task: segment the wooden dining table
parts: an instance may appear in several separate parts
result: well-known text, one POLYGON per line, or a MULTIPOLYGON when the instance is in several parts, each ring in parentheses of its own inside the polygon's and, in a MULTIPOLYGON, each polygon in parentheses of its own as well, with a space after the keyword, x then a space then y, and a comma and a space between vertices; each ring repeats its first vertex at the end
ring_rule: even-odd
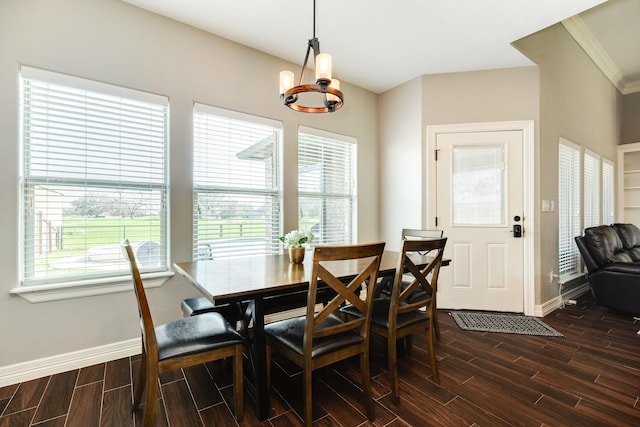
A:
MULTIPOLYGON (((211 260, 199 260, 191 262, 178 262, 174 264, 175 270, 191 283, 204 295, 216 304, 232 303, 241 305, 246 319, 251 320, 253 332, 248 356, 251 364, 253 380, 246 384, 256 400, 256 415, 261 421, 269 417, 270 403, 267 379, 266 352, 266 339, 264 331, 265 311, 265 301, 278 301, 274 297, 288 295, 294 292, 307 290, 311 279, 313 252, 308 250, 303 264, 290 264, 288 254, 260 255, 237 258, 223 258, 211 260)), ((363 260, 337 261, 331 270, 342 280, 348 280, 356 275, 363 260)), ((390 277, 394 276, 399 256, 399 252, 385 251, 380 264, 379 277, 390 277)), ((418 265, 426 265, 430 259, 427 255, 413 261, 418 265)), ((449 260, 443 260, 443 265, 448 264, 449 260)))

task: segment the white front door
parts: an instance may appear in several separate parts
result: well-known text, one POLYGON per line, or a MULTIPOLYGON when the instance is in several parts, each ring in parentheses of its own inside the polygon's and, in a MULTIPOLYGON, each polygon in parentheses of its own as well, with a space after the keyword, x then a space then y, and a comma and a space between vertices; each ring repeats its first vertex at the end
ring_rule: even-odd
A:
POLYGON ((518 236, 517 227, 525 231, 523 200, 523 132, 518 130, 459 133, 438 133, 436 139, 437 160, 436 165, 436 206, 437 228, 442 229, 448 239, 444 256, 452 260, 451 265, 442 269, 438 285, 438 308, 524 312, 524 249, 523 238, 518 236))

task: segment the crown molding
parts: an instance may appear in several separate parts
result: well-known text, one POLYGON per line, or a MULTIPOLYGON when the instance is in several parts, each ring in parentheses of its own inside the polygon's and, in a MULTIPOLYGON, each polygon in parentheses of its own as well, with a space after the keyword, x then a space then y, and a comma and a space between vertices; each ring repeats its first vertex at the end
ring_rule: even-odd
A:
POLYGON ((603 48, 597 39, 584 22, 581 17, 577 15, 561 21, 563 26, 593 61, 596 65, 618 90, 623 95, 640 91, 640 81, 630 82, 626 82, 622 73, 603 48))

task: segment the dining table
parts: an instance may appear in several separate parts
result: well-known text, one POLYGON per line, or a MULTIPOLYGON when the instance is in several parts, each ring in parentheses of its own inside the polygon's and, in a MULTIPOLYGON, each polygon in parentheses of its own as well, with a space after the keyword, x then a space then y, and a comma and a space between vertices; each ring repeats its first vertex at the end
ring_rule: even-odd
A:
MULTIPOLYGON (((265 320, 265 300, 272 305, 280 297, 308 289, 311 278, 313 263, 313 253, 309 250, 304 260, 300 265, 291 263, 287 254, 260 255, 232 258, 221 258, 174 263, 175 270, 215 304, 235 304, 242 308, 246 335, 249 338, 247 326, 252 321, 252 334, 248 346, 248 359, 251 365, 252 380, 247 382, 248 391, 255 397, 257 418, 263 420, 269 418, 270 402, 267 378, 266 339, 264 330, 265 320)), ((341 280, 349 280, 357 274, 365 260, 336 261, 331 271, 341 280)), ((378 278, 394 277, 400 252, 385 251, 381 259, 378 278)), ((428 256, 417 256, 413 261, 418 265, 424 266, 432 259, 428 256)), ((441 265, 447 265, 449 260, 443 260, 441 265)), ((299 306, 305 306, 306 299, 299 306)))

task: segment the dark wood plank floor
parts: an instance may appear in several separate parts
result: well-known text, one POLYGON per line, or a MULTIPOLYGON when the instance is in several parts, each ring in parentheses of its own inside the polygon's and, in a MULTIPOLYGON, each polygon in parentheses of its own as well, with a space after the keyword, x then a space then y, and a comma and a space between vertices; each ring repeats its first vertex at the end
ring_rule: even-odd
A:
MULTIPOLYGON (((335 368, 319 372, 314 381, 314 417, 318 426, 635 426, 640 424, 640 323, 632 318, 615 314, 596 306, 589 295, 578 299, 578 304, 556 311, 542 320, 564 334, 565 338, 558 338, 461 331, 446 312, 441 312, 442 339, 437 345, 441 384, 433 384, 422 339, 414 337, 415 349, 398 362, 401 381, 401 403, 394 406, 390 397, 390 376, 386 370, 382 341, 374 340, 372 346, 372 367, 376 420, 371 423, 365 417, 357 381, 359 377, 357 361, 349 361, 335 368)), ((132 380, 139 367, 139 357, 132 357, 14 385, 0 388, 0 427, 43 426, 133 426, 139 424, 140 414, 131 415, 132 380)), ((230 407, 233 401, 228 369, 202 365, 161 377, 161 401, 156 419, 157 426, 202 426, 236 425, 230 407)), ((247 396, 245 417, 242 425, 281 426, 297 426, 303 424, 298 414, 302 406, 300 375, 295 367, 276 359, 277 366, 273 370, 272 413, 268 420, 260 422, 256 419, 252 400, 247 396)))

